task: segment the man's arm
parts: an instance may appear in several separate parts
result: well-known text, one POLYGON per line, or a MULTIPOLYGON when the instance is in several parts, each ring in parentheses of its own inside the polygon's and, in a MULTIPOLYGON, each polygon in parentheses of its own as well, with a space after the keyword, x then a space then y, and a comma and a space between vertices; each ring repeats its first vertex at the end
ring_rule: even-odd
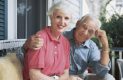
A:
POLYGON ((110 69, 110 65, 109 52, 108 40, 106 35, 105 31, 98 29, 100 30, 97 30, 95 34, 96 36, 99 40, 102 46, 102 50, 100 53, 100 50, 96 47, 98 46, 94 46, 94 49, 90 52, 94 53, 89 55, 91 55, 91 58, 89 58, 90 60, 89 64, 90 64, 91 69, 92 67, 92 72, 93 70, 95 74, 96 72, 96 75, 103 77, 108 73, 110 69))
MULTIPOLYGON (((40 38, 40 35, 32 35, 31 37, 27 39, 23 46, 25 52, 30 48, 36 50, 40 48, 42 45, 43 47, 43 39, 40 38)), ((73 37, 73 30, 69 31, 67 31, 62 34, 67 38, 70 39, 73 37)))
POLYGON ((109 47, 108 40, 106 34, 107 33, 103 30, 100 30, 100 29, 96 31, 96 35, 102 45, 101 57, 100 62, 101 64, 105 66, 109 64, 110 59, 109 58, 109 47))
POLYGON ((35 50, 40 49, 41 46, 43 46, 43 39, 40 38, 40 35, 32 35, 31 37, 27 39, 23 46, 25 52, 30 48, 35 50))

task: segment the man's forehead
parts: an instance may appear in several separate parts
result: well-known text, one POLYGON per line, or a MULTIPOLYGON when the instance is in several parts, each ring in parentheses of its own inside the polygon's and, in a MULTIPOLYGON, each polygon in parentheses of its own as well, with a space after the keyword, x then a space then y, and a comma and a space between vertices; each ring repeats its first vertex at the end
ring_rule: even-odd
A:
POLYGON ((80 23, 78 26, 79 28, 84 27, 88 29, 98 30, 96 29, 98 29, 97 25, 93 23, 94 24, 90 23, 80 23))

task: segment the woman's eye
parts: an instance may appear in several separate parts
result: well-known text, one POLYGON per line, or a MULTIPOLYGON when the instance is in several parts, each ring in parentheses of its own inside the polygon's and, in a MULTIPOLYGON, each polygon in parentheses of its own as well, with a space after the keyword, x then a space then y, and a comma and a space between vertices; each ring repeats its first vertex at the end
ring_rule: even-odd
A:
POLYGON ((69 17, 65 17, 65 20, 69 20, 69 17))
POLYGON ((61 16, 56 16, 56 18, 61 18, 61 16))

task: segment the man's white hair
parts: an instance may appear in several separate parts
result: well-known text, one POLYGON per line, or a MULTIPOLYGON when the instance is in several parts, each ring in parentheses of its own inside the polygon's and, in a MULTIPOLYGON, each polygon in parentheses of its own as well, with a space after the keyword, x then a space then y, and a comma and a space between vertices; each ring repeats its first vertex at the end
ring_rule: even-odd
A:
POLYGON ((84 15, 81 19, 79 19, 80 24, 81 23, 85 23, 90 20, 94 21, 96 25, 96 26, 100 28, 101 26, 101 21, 97 18, 89 14, 84 15))
POLYGON ((56 3, 51 7, 47 13, 48 17, 49 16, 53 15, 53 12, 56 10, 62 10, 63 11, 71 14, 71 17, 72 15, 71 12, 72 13, 71 10, 72 12, 72 8, 69 2, 65 0, 61 0, 63 1, 60 1, 56 3))

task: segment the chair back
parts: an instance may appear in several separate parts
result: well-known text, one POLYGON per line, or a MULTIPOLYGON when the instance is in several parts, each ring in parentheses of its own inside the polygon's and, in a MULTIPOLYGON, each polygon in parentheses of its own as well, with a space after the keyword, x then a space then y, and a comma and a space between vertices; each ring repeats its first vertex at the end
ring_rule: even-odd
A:
POLYGON ((117 61, 119 69, 120 76, 120 80, 123 80, 123 59, 117 59, 117 61))

